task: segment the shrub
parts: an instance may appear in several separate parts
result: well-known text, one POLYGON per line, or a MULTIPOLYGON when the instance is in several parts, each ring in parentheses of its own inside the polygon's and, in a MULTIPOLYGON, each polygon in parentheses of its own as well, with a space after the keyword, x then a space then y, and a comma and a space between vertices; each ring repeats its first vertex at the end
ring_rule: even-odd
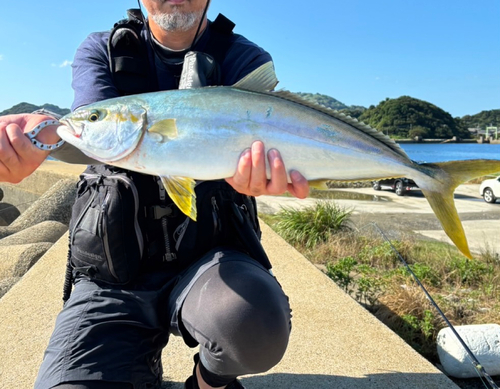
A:
POLYGON ((339 286, 344 289, 347 293, 351 293, 351 285, 354 279, 350 276, 353 269, 357 264, 356 260, 351 257, 341 258, 337 263, 328 263, 326 267, 327 267, 327 275, 339 286))

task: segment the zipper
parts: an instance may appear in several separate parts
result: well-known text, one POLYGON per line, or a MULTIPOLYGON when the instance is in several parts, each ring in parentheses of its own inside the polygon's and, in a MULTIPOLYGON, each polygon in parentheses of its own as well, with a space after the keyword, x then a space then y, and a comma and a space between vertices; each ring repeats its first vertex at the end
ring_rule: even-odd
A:
POLYGON ((164 238, 165 248, 166 252, 164 256, 164 260, 168 262, 172 261, 176 259, 176 254, 171 251, 170 238, 169 240, 167 225, 167 216, 163 216, 161 220, 164 234, 164 238))
POLYGON ((174 232, 174 240, 176 243, 175 247, 177 252, 178 250, 179 252, 179 248, 190 221, 189 217, 186 217, 186 218, 183 223, 182 223, 178 226, 174 232))
MULTIPOLYGON (((172 252, 171 248, 171 244, 168 231, 168 223, 167 216, 163 216, 161 219, 162 228, 163 232, 164 240, 165 251, 164 260, 168 262, 172 261, 176 259, 176 254, 172 252)), ((160 177, 157 177, 157 182, 159 190, 159 195, 160 201, 165 202, 166 198, 166 190, 160 177)))
POLYGON ((213 234, 212 236, 214 237, 219 233, 221 232, 222 226, 220 222, 219 211, 218 205, 215 196, 212 196, 211 199, 212 208, 213 226, 213 234))
POLYGON ((157 182, 159 189, 159 197, 161 201, 165 201, 166 199, 166 190, 160 177, 157 177, 157 182))
POLYGON ((106 195, 104 200, 101 206, 102 234, 104 249, 107 265, 108 263, 108 268, 113 277, 118 281, 119 279, 116 273, 112 262, 111 257, 108 238, 107 225, 107 204, 110 196, 109 191, 106 195))

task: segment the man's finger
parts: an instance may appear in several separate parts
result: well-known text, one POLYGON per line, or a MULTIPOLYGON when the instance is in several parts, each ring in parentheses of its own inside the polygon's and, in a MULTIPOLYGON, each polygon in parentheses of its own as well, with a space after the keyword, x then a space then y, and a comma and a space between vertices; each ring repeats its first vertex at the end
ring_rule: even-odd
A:
POLYGON ((268 153, 268 157, 271 173, 271 179, 267 186, 267 190, 268 194, 277 195, 285 193, 287 190, 288 185, 287 180, 287 175, 284 164, 279 151, 275 149, 271 149, 268 153))
POLYGON ((300 199, 306 198, 309 194, 309 185, 307 179, 301 174, 297 171, 291 171, 290 176, 292 183, 288 185, 288 191, 294 196, 300 199))
POLYGON ((250 179, 249 188, 252 195, 256 196, 261 194, 265 192, 267 183, 266 168, 266 160, 265 149, 264 145, 261 141, 257 141, 252 144, 251 150, 252 164, 252 169, 250 179))
POLYGON ((244 191, 248 188, 252 166, 251 159, 251 153, 250 149, 245 149, 239 158, 235 174, 231 177, 225 180, 235 189, 240 192, 244 191))
POLYGON ((33 152, 36 152, 33 147, 31 142, 27 136, 23 132, 20 127, 14 124, 9 124, 6 129, 6 132, 9 139, 10 143, 16 154, 18 154, 20 158, 31 156, 33 152))
POLYGON ((2 179, 6 180, 10 179, 11 172, 16 169, 17 169, 20 164, 19 158, 16 152, 11 143, 10 138, 10 133, 15 132, 17 127, 17 131, 22 131, 18 128, 20 127, 9 125, 5 123, 0 123, 0 159, 2 179))

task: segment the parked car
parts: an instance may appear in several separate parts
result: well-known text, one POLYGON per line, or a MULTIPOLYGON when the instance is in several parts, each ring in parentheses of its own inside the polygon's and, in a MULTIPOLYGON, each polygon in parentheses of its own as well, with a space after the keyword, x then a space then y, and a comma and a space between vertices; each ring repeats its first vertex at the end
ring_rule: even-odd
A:
POLYGON ((395 192, 398 196, 403 196, 406 192, 414 190, 419 189, 417 185, 414 181, 407 178, 392 178, 390 179, 385 179, 371 182, 374 190, 389 189, 395 192))
POLYGON ((500 176, 494 179, 488 179, 483 181, 480 186, 479 193, 483 198, 485 202, 490 203, 495 203, 498 198, 500 198, 500 176))

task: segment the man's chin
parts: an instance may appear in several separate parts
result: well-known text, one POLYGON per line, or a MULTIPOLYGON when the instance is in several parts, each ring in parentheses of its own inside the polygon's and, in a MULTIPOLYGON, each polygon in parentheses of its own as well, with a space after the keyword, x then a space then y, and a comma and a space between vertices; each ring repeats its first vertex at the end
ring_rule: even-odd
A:
POLYGON ((199 24, 202 14, 203 13, 197 12, 180 12, 180 6, 174 6, 172 7, 176 12, 151 15, 151 17, 156 24, 164 30, 168 32, 183 32, 188 31, 194 28, 199 24))

